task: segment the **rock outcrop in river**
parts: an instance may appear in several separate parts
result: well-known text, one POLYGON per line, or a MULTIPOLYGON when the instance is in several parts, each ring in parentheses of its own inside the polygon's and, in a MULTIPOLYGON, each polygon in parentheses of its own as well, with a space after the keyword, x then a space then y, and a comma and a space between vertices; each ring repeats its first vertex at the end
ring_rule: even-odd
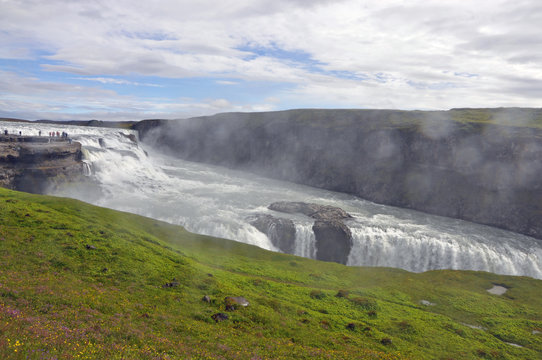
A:
POLYGON ((35 193, 43 193, 50 186, 80 179, 83 174, 82 152, 80 143, 60 139, 44 137, 29 137, 9 135, 0 135, 0 186, 16 190, 35 193))
POLYGON ((447 111, 329 110, 298 110, 263 113, 233 113, 175 121, 148 120, 136 124, 141 139, 172 155, 189 160, 221 165, 254 172, 262 175, 355 195, 379 203, 418 210, 434 214, 462 219, 503 228, 542 239, 542 131, 539 127, 542 122, 542 109, 459 109, 447 111))
POLYGON ((275 217, 267 214, 258 214, 248 219, 249 223, 267 236, 273 245, 285 253, 294 254, 295 247, 296 231, 293 221, 288 219, 275 217))
MULTIPOLYGON (((312 228, 315 235, 316 245, 316 259, 320 260, 336 262, 346 264, 353 244, 351 231, 342 221, 352 217, 342 209, 336 207, 300 202, 277 202, 270 205, 268 208, 274 211, 286 213, 297 213, 305 215, 316 220, 312 228)), ((279 218, 266 214, 261 214, 255 216, 248 221, 259 230, 267 235, 271 242, 282 251, 293 255, 295 247, 295 226, 292 220, 279 218)))

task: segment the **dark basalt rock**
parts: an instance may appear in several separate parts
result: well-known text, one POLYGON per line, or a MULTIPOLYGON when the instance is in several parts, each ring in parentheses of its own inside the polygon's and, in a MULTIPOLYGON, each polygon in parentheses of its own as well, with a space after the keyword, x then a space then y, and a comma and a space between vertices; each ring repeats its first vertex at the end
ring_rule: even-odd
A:
POLYGON ((382 344, 387 346, 392 344, 392 342, 393 344, 392 339, 388 338, 383 338, 382 340, 381 338, 381 342, 380 340, 381 344, 382 344))
POLYGON ((126 134, 122 132, 118 132, 121 133, 119 134, 126 138, 130 140, 134 143, 137 144, 137 139, 135 135, 133 134, 126 134))
POLYGON ((174 278, 171 282, 167 282, 163 285, 161 286, 164 288, 170 288, 177 287, 181 284, 175 279, 174 278))
POLYGON ((227 314, 223 313, 217 313, 211 316, 211 318, 217 322, 224 321, 229 319, 229 316, 227 314))
POLYGON ((352 218, 352 216, 343 210, 343 209, 331 206, 323 206, 313 213, 308 216, 318 220, 322 220, 326 221, 333 220, 339 220, 352 218))
POLYGON ((295 247, 295 241, 296 231, 294 223, 290 219, 279 218, 269 215, 261 214, 259 215, 255 215, 248 219, 249 223, 255 227, 269 238, 272 244, 278 248, 283 252, 293 254, 295 247))
POLYGON ((287 213, 301 213, 317 220, 312 227, 315 234, 316 245, 317 249, 316 258, 319 260, 336 262, 346 264, 350 252, 353 245, 352 235, 350 230, 342 221, 353 217, 342 209, 337 207, 301 202, 276 202, 267 207, 271 210, 287 213))
POLYGON ((352 217, 347 212, 340 208, 327 205, 321 205, 312 203, 296 202, 274 202, 267 208, 274 211, 289 213, 300 213, 318 220, 328 220, 347 219, 352 217))
POLYGON ((317 211, 321 206, 321 205, 307 203, 301 202, 286 202, 275 202, 268 206, 268 209, 279 212, 288 213, 300 213, 309 216, 317 211))
POLYGON ((341 220, 328 220, 330 221, 317 220, 313 226, 313 230, 315 234, 316 244, 317 249, 316 256, 318 260, 337 262, 343 264, 347 263, 348 256, 353 245, 352 235, 350 230, 341 220))
POLYGON ((80 143, 58 138, 40 137, 23 137, 0 135, 0 186, 20 191, 36 193, 43 193, 48 189, 69 182, 84 180, 81 147, 80 143))

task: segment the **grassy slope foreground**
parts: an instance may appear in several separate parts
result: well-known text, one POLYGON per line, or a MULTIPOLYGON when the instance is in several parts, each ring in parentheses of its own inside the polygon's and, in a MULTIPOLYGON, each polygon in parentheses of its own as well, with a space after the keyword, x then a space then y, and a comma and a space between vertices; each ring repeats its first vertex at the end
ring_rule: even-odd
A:
POLYGON ((0 189, 0 359, 73 359, 77 358, 138 359, 403 359, 533 359, 542 357, 542 281, 521 277, 500 276, 487 273, 460 271, 435 271, 419 274, 394 269, 349 267, 270 252, 248 245, 189 233, 182 228, 146 218, 96 207, 73 200, 26 194, 0 189), (243 296, 251 303, 248 307, 225 312, 225 296, 243 296), (502 296, 492 295, 485 291, 498 283, 510 289, 502 296), (210 316, 219 312, 226 313, 230 319, 216 323, 210 316), (208 303, 201 300, 207 294, 213 301, 208 303), (422 299, 433 304, 424 306, 422 299))

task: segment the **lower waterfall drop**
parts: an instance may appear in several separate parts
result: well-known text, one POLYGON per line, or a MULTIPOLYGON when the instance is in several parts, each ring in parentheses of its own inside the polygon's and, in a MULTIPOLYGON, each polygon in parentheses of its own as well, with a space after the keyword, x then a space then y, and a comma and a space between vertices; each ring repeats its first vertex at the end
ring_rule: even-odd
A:
POLYGON ((296 230, 295 247, 295 255, 315 259, 316 257, 316 246, 315 235, 312 229, 312 224, 305 224, 295 223, 296 230))

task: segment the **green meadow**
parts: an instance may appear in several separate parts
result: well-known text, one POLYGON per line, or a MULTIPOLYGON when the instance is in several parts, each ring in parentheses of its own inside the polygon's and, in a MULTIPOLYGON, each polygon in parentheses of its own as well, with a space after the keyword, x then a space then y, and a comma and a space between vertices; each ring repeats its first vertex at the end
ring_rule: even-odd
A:
POLYGON ((350 267, 271 252, 237 242, 193 234, 180 227, 143 217, 89 205, 75 200, 27 194, 0 188, 0 359, 542 359, 542 281, 524 277, 503 276, 481 272, 441 270, 417 274, 397 269, 350 267), (226 311, 226 296, 244 296, 251 305, 226 311), (486 291, 496 284, 509 289, 502 295, 492 295, 486 291), (219 312, 229 318, 218 322, 211 317, 219 312), (207 295, 211 302, 201 300, 207 295))

